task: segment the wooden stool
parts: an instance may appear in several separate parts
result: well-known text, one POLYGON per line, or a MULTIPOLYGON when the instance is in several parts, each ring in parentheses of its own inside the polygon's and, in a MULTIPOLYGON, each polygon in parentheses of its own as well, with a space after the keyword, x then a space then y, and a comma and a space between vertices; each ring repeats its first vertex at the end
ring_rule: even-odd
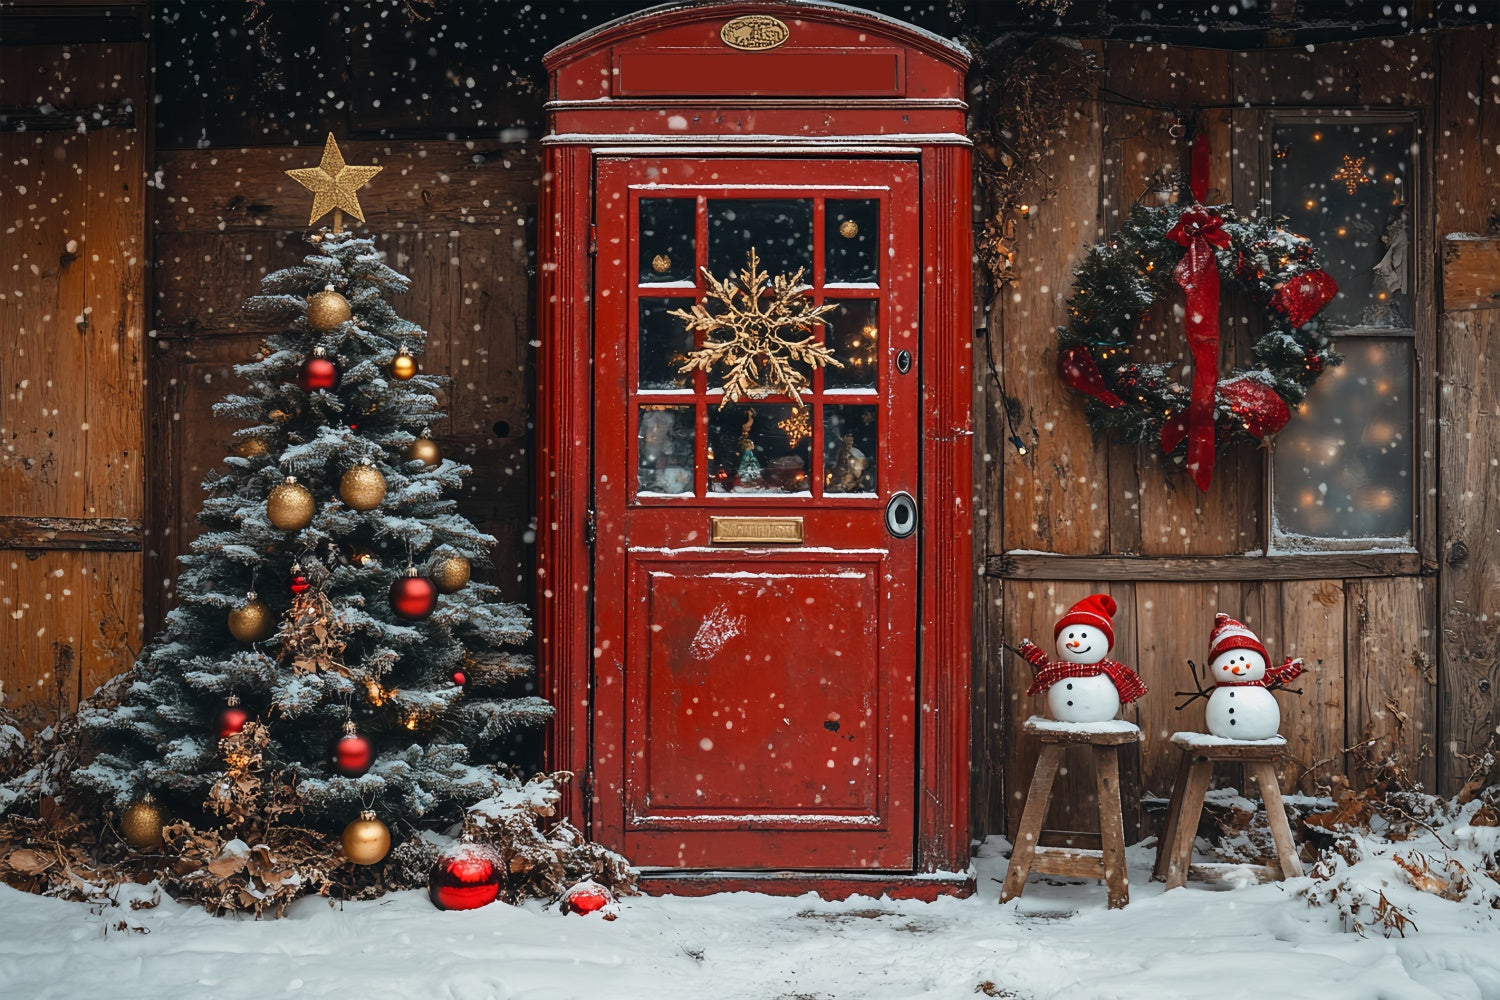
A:
POLYGON ((1263 882, 1304 874, 1290 831, 1275 768, 1286 752, 1286 740, 1280 736, 1258 741, 1237 741, 1200 733, 1178 732, 1170 740, 1183 750, 1169 805, 1166 828, 1160 837, 1152 879, 1165 880, 1168 890, 1184 885, 1190 874, 1208 878, 1225 871, 1250 869, 1263 882), (1215 762, 1244 763, 1247 774, 1258 782, 1280 864, 1276 865, 1243 865, 1223 863, 1191 865, 1191 853, 1215 762))
POLYGON ((1000 899, 1001 904, 1021 895, 1030 872, 1101 879, 1106 882, 1109 909, 1123 908, 1129 901, 1119 777, 1118 749, 1123 745, 1135 745, 1142 737, 1136 725, 1118 720, 1107 723, 1064 723, 1032 716, 1024 725, 1025 730, 1038 736, 1043 745, 1036 766, 1000 899), (1069 744, 1091 746, 1095 765, 1102 851, 1038 846, 1050 800, 1053 782, 1064 753, 1069 744))

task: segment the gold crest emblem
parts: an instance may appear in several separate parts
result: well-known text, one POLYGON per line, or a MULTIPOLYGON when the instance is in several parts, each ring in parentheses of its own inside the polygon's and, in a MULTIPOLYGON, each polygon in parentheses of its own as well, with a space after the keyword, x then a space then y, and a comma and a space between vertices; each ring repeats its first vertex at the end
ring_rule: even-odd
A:
POLYGON ((745 51, 761 51, 775 48, 786 42, 790 34, 788 26, 776 17, 768 15, 744 15, 728 21, 721 27, 720 34, 721 40, 730 47, 745 51))

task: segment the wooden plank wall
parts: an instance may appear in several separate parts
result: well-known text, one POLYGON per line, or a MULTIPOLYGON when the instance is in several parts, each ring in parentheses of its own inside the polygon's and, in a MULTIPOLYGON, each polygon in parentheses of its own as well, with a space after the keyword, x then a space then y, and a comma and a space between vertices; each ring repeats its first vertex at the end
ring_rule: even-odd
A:
POLYGON ((0 430, 0 679, 11 708, 29 704, 33 722, 45 721, 132 663, 141 641, 143 432, 146 246, 145 185, 149 128, 145 42, 39 45, 7 49, 0 75, 0 112, 10 121, 49 104, 54 111, 0 131, 0 254, 5 277, 0 292, 0 385, 0 430))
POLYGON ((1439 459, 1440 617, 1439 627, 1440 765, 1449 787, 1466 777, 1470 766, 1460 755, 1476 752, 1486 740, 1494 741, 1500 714, 1496 707, 1500 670, 1500 452, 1500 269, 1472 274, 1453 268, 1465 248, 1492 261, 1500 260, 1500 48, 1494 32, 1475 29, 1445 33, 1438 42, 1442 68, 1437 126, 1440 139, 1435 168, 1436 224, 1444 266, 1443 310, 1439 325, 1439 459), (1486 241, 1448 240, 1450 234, 1489 235, 1486 241))
MULTIPOLYGON (((1420 781, 1451 790, 1458 779, 1454 754, 1477 746, 1494 726, 1500 596, 1500 507, 1494 414, 1500 382, 1486 363, 1500 348, 1500 315, 1465 266, 1461 310, 1439 315, 1435 233, 1484 230, 1500 217, 1495 169, 1500 123, 1496 30, 1488 28, 1290 49, 1233 52, 1117 41, 1098 45, 1104 80, 1099 99, 1079 108, 1067 135, 1054 144, 1020 233, 1021 282, 990 301, 990 332, 1002 384, 981 386, 985 566, 976 662, 980 665, 976 761, 992 771, 976 780, 976 830, 1014 833, 1037 748, 1013 736, 1039 705, 1023 694, 1032 670, 1000 645, 1029 637, 1048 644, 1056 617, 1088 592, 1110 592, 1120 605, 1115 656, 1140 670, 1153 692, 1126 713, 1146 735, 1137 774, 1125 778, 1125 795, 1167 796, 1176 764, 1171 732, 1202 727, 1203 702, 1178 713, 1172 691, 1191 686, 1185 660, 1203 661, 1214 613, 1222 609, 1256 629, 1274 659, 1300 654, 1308 663, 1301 696, 1279 694, 1293 761, 1282 771, 1285 789, 1306 792, 1353 765, 1345 749, 1364 738, 1413 762, 1420 781), (1259 204, 1263 109, 1336 107, 1413 110, 1421 130, 1418 224, 1418 554, 1401 557, 1244 557, 1265 546, 1266 461, 1254 448, 1221 459, 1207 495, 1165 470, 1153 451, 1093 440, 1078 399, 1056 377, 1056 336, 1077 263, 1089 245, 1107 235, 1138 198, 1154 199, 1152 175, 1182 167, 1182 143, 1168 132, 1176 116, 1158 107, 1225 106, 1203 112, 1213 151, 1210 200, 1231 201, 1246 214, 1259 204), (1008 401, 1028 453, 1009 447, 1008 401)), ((1096 829, 1091 776, 1078 766, 1048 823, 1062 830, 1096 829)), ((1226 309, 1226 365, 1249 347, 1226 309)), ((1156 832, 1150 810, 1131 834, 1156 832)), ((1242 775, 1226 770, 1220 783, 1241 785, 1242 775)), ((1488 249, 1465 247, 1464 261, 1488 249)))
MULTIPOLYGON (((459 499, 461 512, 498 538, 489 579, 515 601, 531 600, 529 529, 532 509, 529 450, 532 397, 532 279, 527 266, 539 168, 533 152, 492 142, 341 142, 346 162, 385 167, 359 194, 368 224, 358 230, 374 234, 394 267, 412 279, 412 289, 392 302, 398 313, 429 331, 424 370, 454 378, 444 400, 449 418, 433 432, 444 453, 475 468, 459 499)), ((158 159, 161 182, 157 215, 156 335, 151 360, 152 382, 161 388, 150 413, 161 505, 151 519, 164 533, 150 560, 153 622, 170 605, 176 558, 196 535, 202 476, 228 452, 232 425, 211 417, 212 403, 237 387, 232 367, 252 356, 268 332, 241 308, 264 274, 305 257, 310 194, 282 171, 319 162, 319 146, 162 151, 158 159)))

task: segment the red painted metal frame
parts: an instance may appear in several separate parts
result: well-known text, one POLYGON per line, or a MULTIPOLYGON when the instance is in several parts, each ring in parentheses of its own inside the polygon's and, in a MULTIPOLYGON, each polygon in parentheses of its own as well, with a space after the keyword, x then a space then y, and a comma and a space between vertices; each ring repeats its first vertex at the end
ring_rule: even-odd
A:
MULTIPOLYGON (((591 194, 594 156, 692 151, 700 155, 827 155, 836 150, 914 154, 920 162, 923 205, 922 452, 918 795, 916 872, 962 872, 967 870, 972 586, 972 369, 970 151, 964 133, 963 85, 968 56, 959 47, 895 21, 835 4, 738 2, 657 9, 602 27, 547 54, 553 84, 539 217, 538 618, 543 689, 559 711, 548 742, 552 766, 580 773, 569 802, 569 814, 587 825, 593 812, 588 778, 593 720, 589 532, 591 484, 591 194), (726 21, 743 14, 773 14, 792 28, 787 47, 900 48, 905 54, 899 98, 841 97, 834 52, 825 95, 813 98, 737 93, 722 79, 704 98, 619 96, 611 92, 616 48, 724 49, 717 32, 726 21)), ((809 889, 822 884, 814 872, 785 881, 809 889)), ((830 874, 827 883, 865 884, 830 874)), ((897 891, 895 879, 873 891, 897 891)))

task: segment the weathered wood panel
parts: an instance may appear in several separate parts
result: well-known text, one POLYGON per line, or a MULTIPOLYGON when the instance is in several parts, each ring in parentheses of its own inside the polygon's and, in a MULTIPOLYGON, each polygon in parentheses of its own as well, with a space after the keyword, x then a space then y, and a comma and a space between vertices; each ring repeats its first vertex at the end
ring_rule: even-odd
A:
POLYGON ((1437 77, 1438 98, 1435 169, 1436 230, 1440 238, 1452 233, 1493 234, 1500 223, 1500 84, 1500 42, 1493 27, 1443 31, 1438 40, 1440 73, 1437 77))
POLYGON ((1412 767, 1412 776, 1430 790, 1436 786, 1437 687, 1438 683, 1437 630, 1425 624, 1436 621, 1437 583, 1430 578, 1347 580, 1346 730, 1350 741, 1373 740, 1372 755, 1377 760, 1390 756, 1412 767), (1414 630, 1412 622, 1424 626, 1414 630))
POLYGON ((8 513, 26 516, 86 517, 87 424, 89 333, 84 311, 88 301, 86 274, 93 246, 84 229, 90 206, 87 136, 52 133, 0 135, 0 160, 8 164, 6 183, 0 187, 0 218, 23 221, 16 231, 5 234, 6 257, 17 263, 12 274, 22 285, 4 300, 10 348, 0 353, 0 381, 8 389, 0 404, 0 424, 6 428, 5 453, 0 468, 0 494, 8 498, 8 513))
POLYGON ((13 705, 30 705, 37 721, 69 707, 133 658, 140 636, 144 336, 146 132, 116 125, 142 123, 139 114, 109 115, 110 128, 92 117, 99 108, 145 107, 145 44, 36 46, 7 52, 5 71, 0 77, 0 107, 51 105, 58 121, 82 120, 67 130, 0 132, 0 158, 7 180, 0 192, 4 255, 14 283, 0 299, 0 324, 8 338, 0 357, 0 381, 8 388, 0 404, 6 447, 0 455, 0 495, 5 498, 4 566, 0 573, 0 648, 7 650, 0 673, 13 705))
MULTIPOLYGON (((1068 135, 1055 140, 1040 169, 1046 189, 1037 191, 1032 215, 1017 226, 1020 278, 1003 301, 999 316, 999 356, 1005 395, 1019 406, 1019 434, 1029 445, 1025 457, 1009 446, 1001 448, 990 495, 1001 498, 1003 548, 1066 552, 1107 551, 1109 498, 1106 455, 1094 442, 1075 397, 1058 379, 1055 329, 1064 320, 1073 267, 1097 233, 1095 194, 1098 179, 1099 125, 1089 109, 1080 109, 1080 117, 1072 120, 1068 135)), ((1004 412, 995 413, 1000 401, 991 401, 988 418, 1004 427, 1004 412)), ((992 435, 991 440, 1007 440, 1007 432, 992 435)))
POLYGON ((1007 660, 1014 658, 1005 648, 1005 582, 995 577, 981 576, 975 594, 976 604, 974 620, 976 637, 972 721, 971 812, 976 835, 1005 830, 1007 763, 1010 756, 1011 722, 1008 712, 1007 660))
MULTIPOLYGON (((1280 584, 1280 631, 1265 630, 1260 634, 1274 665, 1290 655, 1303 657, 1305 672, 1293 686, 1303 693, 1277 692, 1282 714, 1281 732, 1288 742, 1288 761, 1279 770, 1283 790, 1311 792, 1333 774, 1347 774, 1344 748, 1348 745, 1345 673, 1346 630, 1345 585, 1339 580, 1286 581, 1280 584)), ((1266 602, 1267 625, 1274 621, 1272 603, 1266 602)))
POLYGON ((1441 605, 1439 771, 1444 786, 1450 789, 1464 777, 1465 766, 1455 755, 1478 752, 1500 723, 1496 692, 1500 679, 1500 505, 1500 423, 1495 416, 1500 410, 1500 313, 1488 310, 1446 313, 1441 326, 1442 354, 1440 421, 1443 428, 1440 497, 1440 531, 1443 561, 1440 580, 1441 605))
POLYGON ((1442 308, 1447 311, 1489 308, 1500 308, 1500 237, 1482 239, 1449 237, 1442 242, 1442 308))
MULTIPOLYGON (((76 703, 78 679, 77 661, 82 641, 87 596, 83 586, 84 560, 94 556, 80 552, 51 551, 29 558, 11 550, 0 554, 0 640, 5 643, 6 655, 0 658, 0 678, 8 706, 29 705, 40 711, 66 710, 76 703)), ((39 722, 48 716, 38 715, 39 722)))
MULTIPOLYGON (((1487 309, 1444 312, 1439 325, 1437 414, 1439 419, 1437 502, 1439 625, 1437 770, 1440 788, 1451 792, 1468 775, 1461 754, 1478 752, 1500 721, 1495 688, 1500 682, 1500 624, 1495 613, 1500 604, 1500 473, 1495 415, 1500 404, 1500 382, 1493 362, 1500 350, 1500 313, 1487 309)), ((1496 183, 1500 144, 1500 48, 1494 28, 1444 31, 1437 42, 1440 54, 1434 183, 1437 234, 1493 234, 1500 229, 1500 183, 1496 183)), ((1444 301, 1451 285, 1444 270, 1444 301)))

